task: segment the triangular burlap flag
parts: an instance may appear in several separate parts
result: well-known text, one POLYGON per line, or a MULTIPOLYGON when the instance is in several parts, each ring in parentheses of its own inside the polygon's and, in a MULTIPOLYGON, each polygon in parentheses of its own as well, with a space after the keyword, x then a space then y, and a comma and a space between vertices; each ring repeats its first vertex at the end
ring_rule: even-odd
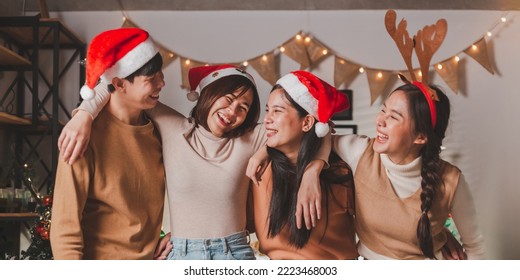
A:
POLYGON ((309 56, 311 66, 313 66, 331 54, 328 48, 322 43, 313 37, 307 44, 307 52, 309 56))
POLYGON ((305 43, 303 37, 299 39, 298 39, 294 37, 293 38, 284 44, 283 45, 284 49, 285 49, 283 53, 292 59, 300 64, 301 69, 305 69, 309 67, 310 65, 310 60, 305 43))
POLYGON ((371 106, 377 98, 381 95, 388 86, 390 80, 391 81, 392 76, 397 77, 392 71, 388 71, 373 69, 365 69, 367 76, 370 90, 371 98, 371 106))
MULTIPOLYGON (((408 70, 404 70, 399 72, 401 74, 409 81, 413 81, 413 80, 409 71, 408 70)), ((416 78, 418 81, 422 81, 421 69, 413 69, 414 74, 416 78)))
POLYGON ((261 56, 249 61, 250 65, 256 70, 258 74, 272 86, 274 86, 279 77, 279 72, 276 66, 276 58, 273 51, 269 53, 261 56))
POLYGON ((450 88, 453 92, 457 94, 459 90, 458 81, 458 66, 459 64, 455 58, 456 57, 453 57, 449 59, 439 63, 439 64, 435 66, 435 70, 441 77, 444 81, 450 88))
MULTIPOLYGON (((163 60, 163 68, 165 68, 175 60, 177 56, 174 52, 170 50, 163 46, 163 45, 152 38, 154 42, 158 47, 163 60)), ((129 19, 125 17, 122 27, 133 27, 140 28, 139 26, 129 19)))
MULTIPOLYGON (((181 69, 181 73, 182 81, 181 88, 185 89, 186 90, 190 90, 189 78, 188 73, 189 73, 189 69, 196 67, 207 65, 207 63, 196 61, 180 57, 181 63, 180 62, 181 69)), ((197 89, 192 89, 195 90, 197 89)))
POLYGON ((354 79, 359 75, 359 71, 360 65, 351 62, 347 60, 337 56, 335 56, 334 80, 335 88, 339 88, 343 84, 347 88, 354 79))
POLYGON ((481 39, 471 46, 464 50, 465 53, 470 56, 474 59, 480 64, 489 72, 494 75, 494 71, 489 60, 486 42, 484 37, 481 38, 481 39), (474 45, 475 47, 472 46, 474 45))

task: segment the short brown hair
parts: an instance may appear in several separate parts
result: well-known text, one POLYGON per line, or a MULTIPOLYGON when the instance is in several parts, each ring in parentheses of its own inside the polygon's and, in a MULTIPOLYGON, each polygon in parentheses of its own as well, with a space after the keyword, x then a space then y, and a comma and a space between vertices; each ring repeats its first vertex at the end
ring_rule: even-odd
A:
POLYGON ((214 103, 221 97, 234 92, 240 90, 239 96, 245 94, 250 88, 253 92, 253 101, 248 112, 245 121, 240 126, 224 135, 226 137, 233 138, 238 137, 252 130, 257 125, 260 113, 260 103, 257 88, 250 80, 245 77, 237 75, 232 75, 230 76, 223 77, 211 83, 202 90, 196 105, 192 110, 190 114, 195 121, 197 125, 201 125, 209 131, 207 120, 209 112, 214 103))

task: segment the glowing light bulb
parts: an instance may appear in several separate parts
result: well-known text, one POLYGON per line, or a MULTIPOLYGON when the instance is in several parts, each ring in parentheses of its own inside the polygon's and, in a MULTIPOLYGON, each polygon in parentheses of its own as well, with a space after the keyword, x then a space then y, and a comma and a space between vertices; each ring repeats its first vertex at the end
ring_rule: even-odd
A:
POLYGON ((454 57, 454 58, 456 62, 459 62, 460 60, 461 59, 457 56, 454 57))
POLYGON ((489 31, 486 33, 488 37, 491 37, 492 36, 492 32, 489 31))
POLYGON ((377 78, 381 79, 383 76, 382 72, 378 72, 377 77, 377 78))
POLYGON ((305 42, 308 43, 311 41, 311 38, 307 36, 305 39, 305 42))
POLYGON ((360 67, 359 70, 360 73, 364 73, 365 71, 366 70, 362 67, 360 67))
POLYGON ((325 48, 322 52, 323 55, 327 55, 328 54, 328 50, 326 49, 325 48))
POLYGON ((345 64, 345 61, 343 60, 338 61, 341 63, 339 64, 345 64))
POLYGON ((283 52, 281 53, 285 52, 285 46, 284 48, 283 46, 279 48, 280 52, 283 52))
POLYGON ((189 65, 191 62, 188 58, 185 62, 186 65, 189 65))
POLYGON ((267 61, 267 59, 268 59, 266 55, 263 55, 262 58, 263 61, 267 61))
POLYGON ((173 52, 172 54, 171 52, 169 55, 170 58, 173 58, 174 56, 173 52))
POLYGON ((248 62, 246 61, 245 61, 241 64, 245 67, 249 66, 248 65, 248 62))
POLYGON ((440 64, 438 64, 437 67, 437 69, 442 70, 443 68, 444 67, 440 64))
POLYGON ((507 20, 506 17, 501 17, 501 21, 504 22, 508 21, 507 20))
POLYGON ((297 34, 296 37, 297 40, 301 40, 302 38, 303 37, 299 34, 297 34))
POLYGON ((419 70, 418 72, 418 76, 421 77, 422 77, 422 71, 419 70))
POLYGON ((477 46, 476 45, 472 45, 471 49, 472 47, 472 50, 476 51, 474 50, 477 50, 477 46))

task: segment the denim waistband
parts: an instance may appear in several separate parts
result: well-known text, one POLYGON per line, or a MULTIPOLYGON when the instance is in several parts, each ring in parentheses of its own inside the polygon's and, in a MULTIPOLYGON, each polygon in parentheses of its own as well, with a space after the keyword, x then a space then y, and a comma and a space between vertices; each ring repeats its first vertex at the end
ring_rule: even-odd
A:
POLYGON ((203 247, 207 248, 214 247, 221 247, 223 252, 225 253, 229 250, 229 246, 235 245, 235 243, 244 243, 250 244, 249 233, 246 229, 245 231, 238 232, 227 236, 221 237, 196 239, 189 238, 171 237, 174 248, 180 249, 181 254, 184 255, 190 250, 190 247, 203 247))

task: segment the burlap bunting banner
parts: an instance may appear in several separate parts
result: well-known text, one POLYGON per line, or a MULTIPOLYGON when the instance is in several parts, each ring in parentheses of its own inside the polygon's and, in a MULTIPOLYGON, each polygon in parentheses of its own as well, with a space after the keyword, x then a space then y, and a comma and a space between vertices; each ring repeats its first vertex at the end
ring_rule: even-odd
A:
POLYGON ((380 70, 374 69, 366 69, 366 73, 369 84, 370 91, 371 97, 371 106, 380 95, 387 90, 389 86, 391 81, 395 81, 396 75, 391 71, 380 70))
POLYGON ((464 52, 468 55, 474 59, 486 69, 489 73, 494 74, 494 71, 489 59, 486 42, 484 37, 478 41, 471 46, 465 49, 464 52))
MULTIPOLYGON (((312 38, 300 32, 285 42, 278 48, 272 51, 240 63, 223 62, 244 68, 249 63, 260 76, 273 86, 280 75, 280 58, 277 51, 284 54, 299 64, 301 69, 306 69, 310 71, 324 59, 333 54, 335 58, 334 67, 334 84, 337 88, 341 87, 348 88, 354 79, 360 74, 359 69, 367 67, 352 62, 339 56, 316 38, 312 38)), ((383 70, 372 68, 367 68, 366 73, 369 85, 371 97, 371 104, 388 89, 391 81, 395 80, 398 70, 383 70)), ((188 72, 191 67, 215 64, 182 57, 165 47, 154 39, 160 50, 163 60, 163 68, 167 66, 180 56, 180 61, 182 80, 181 88, 189 90, 188 72)), ((457 55, 433 65, 434 69, 454 93, 458 93, 459 89, 457 55)), ((489 72, 494 75, 494 69, 489 59, 486 41, 484 36, 474 44, 462 51, 473 58, 489 72)), ((121 27, 140 27, 126 17, 121 27)), ((419 70, 414 69, 415 75, 420 80, 419 70)), ((403 70, 401 73, 410 79, 410 74, 403 70)))
POLYGON ((274 86, 277 80, 280 76, 278 67, 276 67, 277 63, 276 62, 277 59, 273 52, 260 56, 254 59, 250 60, 250 65, 256 70, 258 74, 272 86, 274 86))
POLYGON ((348 88, 351 82, 360 74, 359 69, 361 66, 359 65, 337 56, 335 56, 334 81, 335 88, 339 88, 342 84, 346 88, 348 88))
POLYGON ((300 69, 306 69, 311 65, 311 61, 303 38, 298 39, 294 37, 283 45, 284 49, 283 53, 292 59, 300 64, 300 69))
POLYGON ((439 64, 435 66, 435 70, 449 87, 453 92, 457 94, 459 90, 458 79, 458 65, 459 65, 455 57, 449 59, 439 63, 439 64))

